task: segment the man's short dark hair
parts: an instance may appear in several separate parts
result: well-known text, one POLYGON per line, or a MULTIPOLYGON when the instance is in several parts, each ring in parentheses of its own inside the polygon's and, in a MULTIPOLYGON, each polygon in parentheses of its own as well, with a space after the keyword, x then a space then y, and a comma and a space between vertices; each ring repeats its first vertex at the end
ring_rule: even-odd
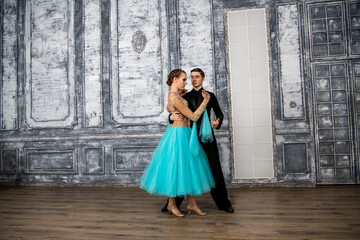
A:
POLYGON ((202 69, 198 68, 195 68, 191 70, 191 74, 193 72, 199 72, 202 77, 203 77, 204 79, 205 75, 202 69))

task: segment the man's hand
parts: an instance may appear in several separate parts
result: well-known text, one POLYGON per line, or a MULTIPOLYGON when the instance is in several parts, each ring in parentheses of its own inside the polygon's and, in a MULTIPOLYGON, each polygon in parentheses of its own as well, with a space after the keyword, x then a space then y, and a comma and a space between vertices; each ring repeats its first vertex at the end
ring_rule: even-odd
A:
POLYGON ((173 121, 181 121, 185 118, 184 117, 180 112, 175 112, 170 115, 170 120, 173 121))
POLYGON ((219 124, 219 120, 220 122, 219 117, 217 120, 213 121, 211 121, 211 125, 213 129, 214 128, 215 129, 219 124))
POLYGON ((188 90, 184 88, 185 89, 180 90, 179 95, 180 93, 180 97, 181 96, 185 95, 188 91, 188 90))

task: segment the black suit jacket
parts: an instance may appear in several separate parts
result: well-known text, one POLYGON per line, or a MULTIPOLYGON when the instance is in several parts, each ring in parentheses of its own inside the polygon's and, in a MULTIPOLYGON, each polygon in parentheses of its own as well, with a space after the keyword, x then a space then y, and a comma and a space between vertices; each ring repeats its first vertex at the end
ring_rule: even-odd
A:
MULTIPOLYGON (((220 129, 221 126, 224 118, 224 116, 222 112, 217 99, 214 93, 207 91, 210 95, 210 100, 206 108, 208 115, 209 119, 210 117, 210 113, 212 108, 217 118, 219 118, 219 124, 216 129, 220 129)), ((199 107, 203 100, 204 99, 201 95, 196 103, 195 99, 196 89, 195 91, 194 89, 183 96, 182 96, 186 101, 187 99, 189 109, 194 112, 199 107)), ((204 114, 202 114, 197 122, 197 127, 199 133, 199 131, 200 127, 203 115, 204 114)), ((191 127, 193 122, 191 120, 191 127)), ((212 130, 213 135, 214 137, 214 133, 212 130)))

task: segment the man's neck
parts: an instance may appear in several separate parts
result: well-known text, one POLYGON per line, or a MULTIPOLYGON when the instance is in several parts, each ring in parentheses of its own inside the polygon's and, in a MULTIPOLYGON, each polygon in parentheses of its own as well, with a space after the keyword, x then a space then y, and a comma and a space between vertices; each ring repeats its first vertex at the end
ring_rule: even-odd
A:
POLYGON ((198 91, 203 88, 202 84, 201 86, 195 87, 192 88, 197 91, 198 91))

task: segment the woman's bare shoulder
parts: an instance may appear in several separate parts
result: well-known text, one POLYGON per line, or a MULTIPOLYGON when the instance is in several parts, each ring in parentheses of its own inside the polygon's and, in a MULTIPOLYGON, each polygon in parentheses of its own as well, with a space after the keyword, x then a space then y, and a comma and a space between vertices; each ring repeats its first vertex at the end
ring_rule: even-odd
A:
POLYGON ((173 100, 176 98, 180 98, 179 94, 177 94, 173 92, 169 92, 168 97, 168 99, 172 101, 173 100))

